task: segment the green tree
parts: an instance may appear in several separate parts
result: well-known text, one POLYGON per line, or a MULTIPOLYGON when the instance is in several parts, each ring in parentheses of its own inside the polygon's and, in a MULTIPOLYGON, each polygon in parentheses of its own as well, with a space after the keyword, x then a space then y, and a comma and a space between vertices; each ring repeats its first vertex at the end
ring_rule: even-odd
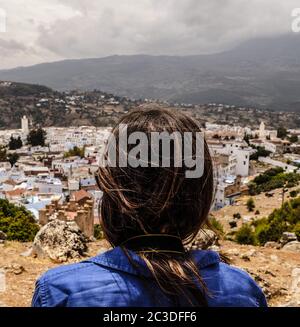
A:
POLYGON ((22 141, 20 137, 16 138, 15 139, 12 135, 10 138, 10 140, 8 146, 10 150, 15 150, 21 148, 23 145, 22 141))
POLYGON ((286 128, 285 128, 282 126, 280 126, 277 130, 277 137, 283 139, 287 136, 287 132, 286 128))
POLYGON ((17 161, 18 161, 20 156, 16 153, 10 153, 7 158, 7 159, 10 163, 12 168, 14 166, 17 161))
POLYGON ((289 141, 292 143, 297 143, 298 141, 298 136, 296 135, 292 135, 289 137, 289 141))
POLYGON ((6 200, 0 199, 0 230, 4 232, 7 236, 8 240, 11 240, 23 242, 33 241, 34 238, 39 229, 39 227, 31 213, 26 210, 25 207, 15 205, 10 203, 6 200))
POLYGON ((257 147, 256 149, 257 151, 250 156, 250 160, 258 160, 259 157, 268 157, 271 153, 271 152, 267 150, 263 147, 257 147))
POLYGON ((46 136, 46 131, 41 128, 39 128, 37 129, 31 130, 27 137, 27 142, 32 146, 45 146, 46 136))

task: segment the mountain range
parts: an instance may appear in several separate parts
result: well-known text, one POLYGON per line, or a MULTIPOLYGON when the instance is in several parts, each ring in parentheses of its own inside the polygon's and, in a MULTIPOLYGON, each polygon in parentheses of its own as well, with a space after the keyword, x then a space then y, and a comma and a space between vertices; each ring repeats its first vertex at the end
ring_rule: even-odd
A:
POLYGON ((134 55, 128 56, 118 55, 102 58, 66 60, 7 70, 0 70, 0 80, 39 84, 45 85, 59 91, 78 89, 83 90, 99 89, 108 92, 137 99, 142 98, 148 98, 166 100, 172 102, 199 104, 209 102, 232 104, 240 106, 252 106, 264 109, 268 108, 279 111, 293 111, 300 112, 300 35, 283 35, 279 37, 249 40, 231 50, 216 54, 185 56, 164 56, 134 55))

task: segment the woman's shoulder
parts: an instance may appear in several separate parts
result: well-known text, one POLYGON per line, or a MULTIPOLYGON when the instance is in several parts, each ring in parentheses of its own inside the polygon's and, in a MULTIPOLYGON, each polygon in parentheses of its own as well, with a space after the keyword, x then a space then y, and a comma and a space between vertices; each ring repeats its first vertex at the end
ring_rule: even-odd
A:
POLYGON ((97 265, 90 257, 90 259, 76 263, 63 265, 49 270, 39 277, 36 283, 35 291, 32 302, 32 306, 67 306, 70 294, 78 294, 93 290, 93 289, 106 286, 104 287, 109 288, 113 282, 114 284, 114 279, 109 268, 101 265, 97 265))
MULTIPOLYGON (((110 304, 117 305, 126 305, 128 301, 129 291, 137 293, 139 285, 138 280, 141 275, 148 277, 150 273, 145 264, 136 254, 131 253, 133 261, 138 264, 139 268, 135 268, 120 248, 107 251, 97 256, 78 263, 65 265, 51 269, 42 275, 36 283, 36 287, 32 302, 32 306, 105 306, 110 304), (123 295, 116 297, 115 293, 123 295)), ((247 272, 233 266, 228 265, 222 262, 218 253, 211 251, 193 251, 193 256, 208 289, 213 296, 210 301, 210 306, 265 306, 266 302, 262 291, 256 283, 247 272)))
POLYGON ((199 259, 197 264, 201 272, 201 275, 212 294, 216 295, 211 298, 210 304, 213 306, 267 306, 267 304, 263 291, 253 278, 245 270, 226 263, 222 261, 218 253, 211 251, 197 251, 194 256, 199 259))
POLYGON ((142 275, 147 276, 152 275, 147 268, 145 263, 136 253, 131 253, 131 262, 120 247, 117 247, 78 263, 65 265, 51 269, 42 275, 36 282, 36 287, 32 303, 33 306, 75 306, 79 305, 84 306, 99 306, 111 304, 126 305, 126 301, 129 284, 134 291, 137 291, 138 283, 136 278, 142 275), (124 297, 113 297, 116 292, 124 297), (136 263, 138 268, 132 265, 132 261, 136 263))
POLYGON ((240 306, 267 306, 266 298, 261 288, 251 276, 244 270, 240 268, 220 262, 219 267, 220 282, 218 286, 224 297, 229 305, 240 306))

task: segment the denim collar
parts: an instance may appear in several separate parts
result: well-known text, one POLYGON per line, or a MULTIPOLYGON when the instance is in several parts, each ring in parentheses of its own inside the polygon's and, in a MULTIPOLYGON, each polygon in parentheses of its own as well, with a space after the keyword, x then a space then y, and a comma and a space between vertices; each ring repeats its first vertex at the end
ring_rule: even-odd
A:
MULTIPOLYGON (((91 262, 95 264, 100 266, 109 268, 131 274, 136 275, 141 275, 146 277, 150 277, 152 276, 143 259, 138 256, 135 252, 128 250, 128 254, 129 253, 133 261, 138 267, 137 269, 129 260, 123 250, 119 247, 114 248, 95 257, 85 260, 85 262, 91 262)), ((192 256, 196 265, 201 269, 208 267, 208 266, 216 264, 220 262, 220 257, 218 253, 212 251, 206 250, 195 250, 190 252, 192 256)))

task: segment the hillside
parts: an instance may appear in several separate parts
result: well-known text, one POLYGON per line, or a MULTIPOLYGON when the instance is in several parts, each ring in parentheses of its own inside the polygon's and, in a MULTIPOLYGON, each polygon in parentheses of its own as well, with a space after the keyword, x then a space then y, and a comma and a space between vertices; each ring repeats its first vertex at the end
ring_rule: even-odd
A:
POLYGON ((0 71, 0 80, 10 80, 20 82, 43 84, 57 90, 69 90, 74 89, 89 90, 98 89, 133 98, 150 98, 166 100, 173 102, 200 103, 206 103, 213 102, 234 104, 240 106, 253 106, 261 108, 269 108, 280 111, 300 111, 300 94, 299 90, 300 74, 300 48, 299 37, 294 35, 286 35, 275 38, 259 39, 249 41, 229 51, 217 54, 190 56, 150 56, 144 55, 122 56, 111 56, 105 58, 70 60, 0 71))
POLYGON ((79 93, 75 91, 65 93, 56 91, 44 86, 2 81, 0 81, 0 129, 16 128, 20 128, 21 117, 25 115, 29 118, 33 126, 40 125, 45 126, 59 126, 63 127, 84 125, 103 126, 107 126, 114 123, 118 117, 131 107, 138 105, 138 102, 134 102, 128 99, 99 91, 83 92, 79 93))
POLYGON ((112 126, 127 111, 132 109, 152 106, 161 107, 168 107, 174 110, 180 110, 192 115, 202 122, 208 122, 212 123, 245 126, 256 129, 263 120, 268 127, 275 129, 282 125, 288 128, 299 128, 300 124, 300 116, 295 112, 288 112, 283 115, 280 111, 262 110, 255 108, 248 108, 225 105, 221 107, 217 104, 195 105, 178 104, 174 105, 159 101, 136 100, 97 90, 89 91, 69 91, 65 92, 55 91, 45 86, 11 82, 4 81, 0 82, 0 129, 15 129, 20 128, 20 121, 24 114, 29 118, 32 126, 40 125, 45 127, 54 126, 60 127, 79 126, 112 126))
POLYGON ((33 96, 37 96, 49 94, 54 93, 51 89, 45 86, 33 84, 9 82, 3 81, 4 82, 0 82, 0 97, 3 98, 12 97, 16 97, 23 96, 21 97, 33 96))
MULTIPOLYGON (((299 305, 299 293, 295 285, 300 282, 300 277, 297 273, 300 262, 300 254, 295 252, 288 252, 280 250, 241 245, 227 241, 222 241, 220 248, 222 252, 231 260, 231 264, 239 267, 247 271, 260 285, 263 289, 267 297, 270 306, 295 306, 299 305)), ((1 254, 0 259, 0 269, 6 272, 6 292, 0 292, 0 306, 11 306, 13 307, 30 306, 36 279, 49 269, 58 266, 49 259, 28 257, 22 254, 30 249, 31 243, 8 242, 0 245, 1 254)), ((94 256, 108 249, 108 247, 105 241, 99 241, 91 243, 88 255, 94 256)))

